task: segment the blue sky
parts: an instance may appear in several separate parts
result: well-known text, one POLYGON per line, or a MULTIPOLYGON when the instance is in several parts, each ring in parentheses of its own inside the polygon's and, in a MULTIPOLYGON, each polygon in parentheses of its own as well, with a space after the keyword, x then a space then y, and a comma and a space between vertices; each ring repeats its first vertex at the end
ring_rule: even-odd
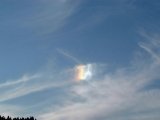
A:
POLYGON ((156 0, 67 0, 0 0, 0 53, 1 57, 0 62, 0 114, 4 115, 19 116, 34 116, 41 120, 47 119, 52 120, 104 120, 129 120, 159 120, 160 104, 159 100, 160 98, 160 74, 159 76, 160 68, 160 18, 159 14, 160 10, 160 2, 156 0), (75 73, 75 67, 81 65, 92 65, 92 78, 88 81, 81 81, 77 82, 74 77, 75 73))

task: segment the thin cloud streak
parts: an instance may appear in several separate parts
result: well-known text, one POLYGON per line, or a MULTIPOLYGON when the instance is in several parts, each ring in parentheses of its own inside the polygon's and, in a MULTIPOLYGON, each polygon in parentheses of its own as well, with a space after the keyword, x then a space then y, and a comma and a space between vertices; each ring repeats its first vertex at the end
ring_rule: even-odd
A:
POLYGON ((141 49, 142 48, 152 55, 153 59, 154 57, 159 63, 160 61, 160 57, 155 53, 153 52, 155 51, 153 51, 149 48, 143 44, 140 44, 141 49))
POLYGON ((61 54, 73 61, 77 64, 82 64, 82 62, 67 52, 61 49, 57 48, 56 50, 61 54))
MULTIPOLYGON (((69 82, 61 82, 57 81, 62 79, 60 78, 56 78, 54 74, 52 75, 45 74, 39 73, 34 75, 28 76, 24 75, 23 77, 18 80, 13 81, 4 83, 1 84, 0 89, 0 102, 2 102, 16 98, 20 97, 37 92, 38 92, 51 88, 61 87, 66 85, 71 83, 69 82)), ((65 72, 64 73, 65 75, 65 72)))
POLYGON ((53 33, 61 28, 67 23, 70 16, 77 10, 77 6, 81 3, 80 1, 66 0, 49 0, 43 1, 41 0, 37 2, 37 7, 36 5, 33 9, 33 12, 28 15, 30 16, 26 16, 23 18, 23 20, 22 26, 26 27, 27 28, 31 28, 39 35, 43 35, 53 33), (25 18, 27 18, 28 19, 24 19, 25 18))
POLYGON ((0 88, 3 87, 11 86, 14 85, 19 84, 24 82, 28 82, 28 81, 41 77, 37 75, 30 76, 24 75, 23 77, 18 80, 6 81, 8 82, 2 83, 0 84, 0 88))

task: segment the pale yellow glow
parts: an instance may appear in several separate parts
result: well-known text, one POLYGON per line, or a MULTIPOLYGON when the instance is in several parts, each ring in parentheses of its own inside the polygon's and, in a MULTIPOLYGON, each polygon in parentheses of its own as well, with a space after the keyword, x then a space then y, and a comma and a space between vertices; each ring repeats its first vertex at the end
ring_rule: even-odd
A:
POLYGON ((84 68, 85 66, 84 65, 80 65, 76 67, 76 80, 84 80, 84 71, 85 73, 84 68))
POLYGON ((86 64, 88 65, 80 65, 76 66, 75 71, 75 79, 78 81, 90 79, 92 75, 92 69, 91 71, 92 67, 91 64, 86 64))

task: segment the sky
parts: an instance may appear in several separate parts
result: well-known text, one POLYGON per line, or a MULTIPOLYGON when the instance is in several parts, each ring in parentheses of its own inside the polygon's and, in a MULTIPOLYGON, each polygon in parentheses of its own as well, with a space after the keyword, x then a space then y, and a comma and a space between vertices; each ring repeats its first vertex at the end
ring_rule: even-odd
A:
POLYGON ((160 61, 160 0, 67 0, 0 0, 0 91, 0 114, 5 116, 22 117, 33 116, 40 120, 130 120, 160 120, 160 113, 160 61))

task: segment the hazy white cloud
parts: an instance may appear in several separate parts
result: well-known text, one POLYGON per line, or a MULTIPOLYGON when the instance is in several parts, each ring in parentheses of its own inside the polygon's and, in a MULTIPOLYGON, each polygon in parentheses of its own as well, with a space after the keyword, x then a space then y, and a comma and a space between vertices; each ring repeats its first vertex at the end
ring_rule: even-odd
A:
POLYGON ((48 74, 44 72, 45 73, 40 73, 33 75, 25 75, 21 78, 17 80, 8 81, 4 83, 1 83, 0 88, 0 102, 1 102, 23 96, 36 92, 42 91, 50 88, 59 87, 65 85, 66 82, 64 80, 62 83, 61 78, 56 77, 56 73, 54 74, 48 74))
POLYGON ((27 82, 34 79, 38 78, 38 75, 29 76, 27 75, 23 75, 22 78, 21 78, 18 80, 6 81, 5 83, 1 83, 0 86, 0 88, 14 85, 22 83, 27 82))
POLYGON ((96 119, 104 120, 108 119, 113 120, 121 119, 126 120, 130 119, 133 120, 147 120, 151 119, 158 120, 160 116, 158 113, 160 110, 160 106, 159 102, 160 96, 160 89, 152 89, 146 88, 153 82, 155 82, 160 79, 160 74, 159 76, 160 68, 160 64, 157 64, 157 61, 159 61, 159 54, 157 54, 157 50, 159 50, 159 46, 157 46, 156 41, 149 40, 148 43, 141 43, 140 46, 145 52, 152 56, 147 58, 152 60, 149 63, 144 60, 145 66, 144 64, 140 65, 137 61, 129 68, 118 69, 116 72, 104 75, 103 79, 93 79, 92 81, 80 84, 75 85, 70 87, 70 96, 73 100, 66 100, 66 104, 56 109, 51 110, 39 116, 39 119, 44 119, 46 118, 50 120, 54 119, 57 120, 63 120, 61 119, 70 120, 98 120, 96 119), (137 63, 140 66, 135 67, 137 63), (153 50, 158 49, 155 51, 153 50))
MULTIPOLYGON (((25 75, 21 78, 17 80, 14 80, 3 83, 1 83, 0 88, 0 112, 5 114, 14 115, 12 116, 19 115, 24 111, 21 106, 17 106, 7 105, 2 102, 9 100, 33 93, 43 91, 47 89, 57 87, 62 87, 59 89, 64 89, 63 87, 67 86, 66 91, 67 92, 60 96, 65 96, 65 99, 61 101, 63 104, 57 107, 52 109, 50 100, 48 105, 44 107, 44 111, 39 111, 38 119, 42 120, 48 118, 46 119, 53 120, 51 119, 59 120, 63 119, 68 120, 98 120, 96 119, 104 120, 108 119, 113 120, 129 120, 127 119, 136 120, 142 120, 151 119, 158 120, 159 116, 160 106, 159 102, 160 96, 160 89, 155 88, 149 89, 150 84, 160 79, 159 71, 160 72, 158 39, 154 41, 150 40, 146 43, 140 43, 141 50, 151 56, 147 57, 147 63, 145 58, 143 60, 143 64, 141 64, 136 60, 130 67, 117 69, 115 72, 106 73, 106 74, 98 76, 94 76, 92 80, 88 81, 75 82, 69 79, 71 76, 67 74, 74 74, 72 70, 65 70, 61 72, 52 72, 48 74, 46 71, 37 73, 39 74, 29 75, 25 75)), ((29 108, 35 107, 36 110, 36 105, 29 108)), ((36 104, 39 106, 39 103, 36 104)), ((28 110, 26 107, 25 110, 28 110)))
MULTIPOLYGON (((25 96, 33 93, 42 92, 48 89, 51 89, 65 86, 71 83, 68 81, 63 81, 60 79, 64 79, 63 77, 57 77, 57 73, 53 72, 54 71, 53 68, 51 73, 46 72, 42 72, 42 71, 37 74, 38 73, 31 75, 25 75, 20 78, 17 80, 8 80, 7 82, 1 83, 0 88, 0 111, 1 115, 9 116, 8 115, 15 117, 18 116, 24 116, 36 114, 37 107, 41 107, 46 102, 45 100, 39 103, 40 102, 38 102, 31 106, 27 106, 23 104, 16 103, 16 105, 12 103, 11 103, 7 101, 11 101, 15 99, 19 99, 21 97, 25 97, 25 96), (35 110, 34 113, 28 113, 33 109, 35 110)), ((65 77, 65 71, 61 72, 63 73, 59 72, 58 75, 61 76, 62 73, 64 76, 65 77)), ((30 99, 32 98, 27 98, 30 99)), ((42 100, 37 100, 40 101, 42 100)))
POLYGON ((37 1, 37 5, 36 6, 32 8, 32 13, 29 13, 25 16, 22 17, 23 21, 22 26, 29 28, 31 28, 39 35, 47 34, 52 33, 61 28, 67 23, 68 19, 77 9, 77 7, 80 3, 80 1, 66 0, 39 0, 41 1, 37 1))

